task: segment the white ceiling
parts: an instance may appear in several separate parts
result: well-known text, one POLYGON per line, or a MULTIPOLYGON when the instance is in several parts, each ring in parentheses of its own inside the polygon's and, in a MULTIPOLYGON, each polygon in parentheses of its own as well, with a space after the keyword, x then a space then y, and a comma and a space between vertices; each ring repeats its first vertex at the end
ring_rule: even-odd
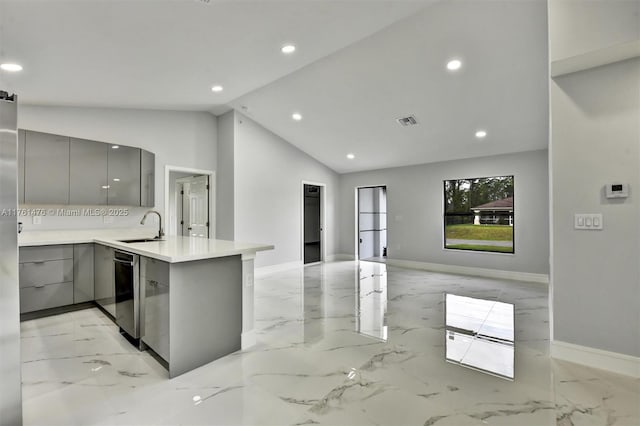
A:
POLYGON ((546 2, 540 1, 452 1, 436 4, 374 35, 232 102, 235 108, 247 107, 248 115, 339 173, 542 149, 547 148, 548 118, 546 2), (414 113, 420 123, 416 127, 401 127, 394 119, 414 113), (463 60, 463 68, 454 74, 446 71, 446 62, 454 56, 463 60), (479 141, 474 136, 477 129, 484 129, 489 133, 485 140, 479 141), (293 122, 290 115, 295 109, 305 117, 301 122, 293 122), (346 153, 356 154, 355 160, 347 160, 346 153))
POLYGON ((347 172, 546 148, 547 144, 547 52, 546 3, 542 0, 471 0, 434 2, 429 0, 350 0, 340 1, 306 0, 212 1, 208 4, 194 0, 66 1, 0 0, 0 62, 13 60, 24 65, 24 71, 14 75, 0 74, 0 85, 19 93, 22 102, 30 104, 123 107, 212 111, 217 114, 233 106, 338 172, 347 172), (454 75, 444 69, 450 57, 460 57, 465 65, 454 75), (415 113, 419 126, 403 128, 393 119, 415 113), (299 50, 292 56, 283 56, 278 49, 286 42, 294 42, 299 50), (480 143, 473 137, 477 128, 487 129, 488 137, 480 143), (226 89, 220 94, 212 94, 210 86, 221 83, 226 89), (295 110, 305 117, 300 123, 290 119, 295 110), (348 151, 357 155, 355 160, 346 159, 348 151))
POLYGON ((0 0, 0 62, 14 61, 23 65, 25 71, 13 75, 1 74, 3 86, 19 93, 21 101, 28 104, 89 106, 222 111, 229 109, 226 105, 230 100, 284 76, 343 47, 367 36, 423 7, 425 1, 410 1, 222 0, 203 1, 191 0, 0 0), (281 45, 292 41, 298 48, 296 55, 286 56, 280 52, 281 45), (220 83, 226 90, 214 95, 209 88, 220 83))

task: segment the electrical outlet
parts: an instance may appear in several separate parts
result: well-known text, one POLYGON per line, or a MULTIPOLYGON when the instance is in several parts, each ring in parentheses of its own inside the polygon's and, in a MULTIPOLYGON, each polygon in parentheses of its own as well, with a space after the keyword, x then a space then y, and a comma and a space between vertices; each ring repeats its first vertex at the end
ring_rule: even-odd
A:
POLYGON ((33 216, 32 219, 32 224, 34 225, 38 225, 42 224, 42 216, 33 216))
POLYGON ((104 217, 103 215, 103 223, 106 224, 110 224, 114 222, 114 216, 109 215, 105 215, 104 217))
POLYGON ((603 230, 603 219, 602 214, 574 214, 574 229, 579 230, 603 230))

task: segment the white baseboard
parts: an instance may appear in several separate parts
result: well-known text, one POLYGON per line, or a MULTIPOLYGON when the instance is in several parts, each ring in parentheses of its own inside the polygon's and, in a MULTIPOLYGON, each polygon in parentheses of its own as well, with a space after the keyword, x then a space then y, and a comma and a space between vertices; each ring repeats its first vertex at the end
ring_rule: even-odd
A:
POLYGON ((331 255, 327 256, 327 261, 351 261, 355 260, 355 256, 354 255, 346 254, 333 254, 335 255, 331 255))
POLYGON ((522 281, 543 284, 549 284, 549 276, 545 274, 539 274, 522 272, 510 271, 452 265, 412 261, 397 259, 387 259, 386 264, 390 265, 423 270, 456 274, 477 276, 522 281))
POLYGON ((551 341, 551 356, 554 358, 603 370, 636 378, 640 378, 640 358, 627 355, 569 343, 560 341, 551 341))
POLYGON ((255 345, 257 341, 256 337, 255 330, 251 330, 246 332, 241 333, 241 349, 244 350, 249 348, 255 345))
MULTIPOLYGON (((549 276, 545 274, 539 274, 472 267, 421 262, 397 259, 387 259, 385 264, 396 266, 415 269, 464 275, 478 276, 492 278, 506 279, 543 284, 549 284, 549 276)), ((255 275, 259 277, 268 274, 299 268, 304 266, 303 261, 298 261, 290 262, 260 267, 255 268, 255 275)), ((354 261, 356 256, 348 254, 337 254, 327 256, 326 261, 354 261)))
POLYGON ((262 276, 268 274, 284 271, 301 267, 303 266, 303 261, 293 261, 295 262, 290 262, 260 267, 256 267, 254 271, 255 276, 262 276))

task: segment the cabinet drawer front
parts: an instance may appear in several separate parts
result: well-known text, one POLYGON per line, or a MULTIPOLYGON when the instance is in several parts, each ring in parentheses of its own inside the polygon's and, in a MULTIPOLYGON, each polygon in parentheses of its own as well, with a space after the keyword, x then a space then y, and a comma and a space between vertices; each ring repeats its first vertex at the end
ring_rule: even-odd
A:
POLYGON ((56 245, 54 246, 28 247, 21 247, 19 253, 19 263, 38 262, 52 260, 69 259, 73 259, 73 245, 56 245))
POLYGON ((45 309, 73 304, 73 282, 66 282, 55 284, 47 285, 40 288, 36 287, 20 288, 20 312, 25 313, 45 309))
POLYGON ((64 259, 30 263, 20 263, 19 276, 20 288, 33 287, 73 281, 73 259, 64 259))

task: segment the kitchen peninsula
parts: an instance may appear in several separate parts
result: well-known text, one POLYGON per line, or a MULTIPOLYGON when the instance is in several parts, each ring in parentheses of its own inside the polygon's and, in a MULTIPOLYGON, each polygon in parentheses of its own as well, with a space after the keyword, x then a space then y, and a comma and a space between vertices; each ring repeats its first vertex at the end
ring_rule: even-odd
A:
POLYGON ((271 250, 274 246, 202 238, 170 236, 158 241, 149 235, 149 228, 144 229, 55 231, 26 232, 20 235, 20 268, 21 312, 44 312, 48 309, 94 302, 113 317, 122 330, 124 308, 128 302, 137 336, 125 329, 134 338, 139 337, 142 349, 151 348, 169 370, 169 377, 175 377, 254 343, 253 259, 258 251, 271 250), (131 257, 132 290, 138 301, 126 301, 126 295, 116 284, 120 271, 118 253, 131 257))

